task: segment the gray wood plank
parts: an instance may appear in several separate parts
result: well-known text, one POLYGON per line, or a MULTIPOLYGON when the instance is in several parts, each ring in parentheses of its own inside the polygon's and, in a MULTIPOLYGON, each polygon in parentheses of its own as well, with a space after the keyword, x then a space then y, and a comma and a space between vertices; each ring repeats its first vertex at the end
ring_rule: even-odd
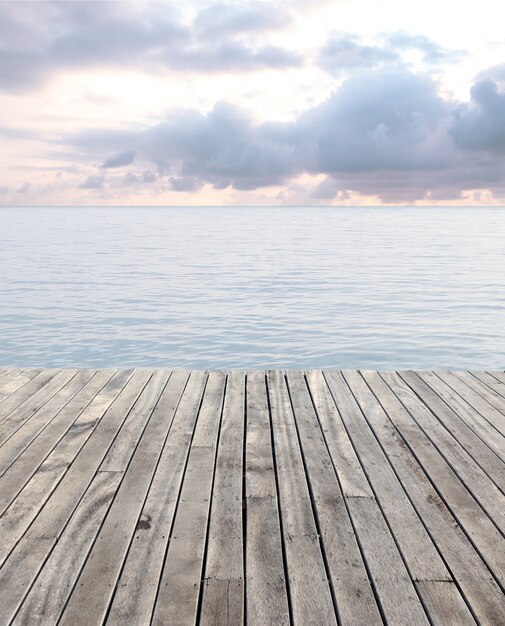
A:
POLYGON ((470 374, 482 383, 491 389, 503 399, 505 399, 505 383, 501 382, 494 376, 490 372, 480 371, 470 371, 469 374, 470 374))
POLYGON ((78 370, 61 370, 21 405, 9 413, 0 423, 0 446, 6 442, 26 421, 33 417, 57 394, 78 374, 78 370))
MULTIPOLYGON (((64 439, 53 451, 4 512, 0 518, 0 532, 3 536, 3 540, 0 546, 0 563, 2 563, 13 546, 29 525, 57 486, 75 457, 90 436, 92 430, 97 424, 97 419, 102 415, 92 415, 90 421, 89 416, 85 416, 85 422, 81 425, 82 420, 64 439)), ((3 482, 2 487, 2 498, 6 498, 7 491, 3 482)))
POLYGON ((32 380, 36 376, 42 372, 38 369, 24 369, 22 370, 8 370, 6 376, 4 377, 2 385, 0 389, 0 409, 2 404, 6 399, 24 386, 28 382, 32 380))
POLYGON ((410 579, 399 552, 377 503, 374 499, 366 498, 349 498, 348 503, 356 533, 362 543, 371 576, 384 612, 387 624, 393 626, 412 626, 429 625, 428 620, 415 588, 410 579))
MULTIPOLYGON (((312 371, 306 372, 306 376, 314 405, 317 412, 330 454, 338 476, 345 497, 373 497, 373 493, 347 432, 338 409, 329 390, 321 371, 312 371)), ((342 400, 344 406, 348 406, 345 396, 342 400)))
POLYGON ((233 625, 238 626, 244 622, 243 508, 242 501, 245 410, 245 373, 232 370, 228 376, 217 452, 209 521, 208 537, 200 618, 200 624, 233 625))
POLYGON ((440 422, 461 444, 472 457, 503 492, 505 488, 505 463, 449 405, 423 380, 415 372, 402 372, 398 374, 410 387, 440 422))
POLYGON ((368 426, 363 411, 374 412, 388 430, 390 436, 398 447, 404 445, 395 430, 384 415, 378 414, 373 403, 369 402, 366 395, 360 394, 361 377, 354 378, 353 372, 346 372, 345 380, 340 372, 325 372, 325 377, 362 465, 390 528, 398 544, 412 578, 416 580, 451 580, 448 571, 416 511, 372 431, 368 426))
POLYGON ((428 620, 411 579, 428 578, 435 575, 441 579, 449 579, 449 575, 431 540, 373 435, 355 399, 341 374, 336 372, 326 372, 325 377, 361 463, 373 488, 376 498, 346 498, 356 532, 387 622, 393 624, 427 624, 428 620))
POLYGON ((392 431, 392 425, 377 401, 368 403, 375 409, 369 410, 370 406, 364 407, 364 415, 375 434, 403 486, 435 543, 443 556, 449 570, 480 622, 486 624, 499 624, 505 621, 505 597, 486 566, 461 529, 411 452, 405 445, 401 445, 392 431))
POLYGON ((145 389, 130 413, 125 424, 116 437, 100 467, 100 471, 125 471, 134 451, 137 446, 163 390, 172 372, 164 370, 159 370, 154 372, 145 389))
POLYGON ((436 375, 448 385, 454 392, 460 396, 471 406, 487 421, 498 431, 505 437, 505 415, 467 385, 451 372, 437 372, 436 375))
POLYGON ((98 472, 82 498, 32 587, 26 597, 13 623, 19 626, 56 624, 62 612, 80 570, 84 564, 105 516, 122 478, 122 472, 98 472))
POLYGON ((182 626, 196 623, 207 531, 209 504, 211 496, 216 452, 225 390, 226 376, 221 372, 210 372, 191 447, 180 499, 178 505, 172 534, 167 553, 153 615, 152 624, 160 625, 176 623, 182 626))
MULTIPOLYGON (((437 490, 455 517, 468 534, 501 584, 505 583, 505 539, 479 504, 443 457, 407 411, 396 395, 391 390, 377 373, 365 372, 364 376, 375 397, 379 399, 382 408, 396 427, 422 467, 432 480, 437 490)), ((465 466, 461 471, 476 490, 480 489, 484 491, 495 488, 494 498, 502 498, 493 509, 493 514, 500 515, 500 507, 504 505, 503 495, 486 476, 478 483, 477 471, 482 471, 475 464, 469 468, 465 466)), ((408 403, 418 419, 423 419, 418 405, 413 404, 413 393, 401 383, 395 386, 395 393, 408 403)), ((466 459, 456 458, 456 444, 453 449, 446 447, 445 451, 460 467, 466 459)), ((383 374, 395 383, 394 376, 383 374)), ((367 392, 362 385, 361 389, 364 397, 367 392)))
POLYGON ((270 401, 275 454, 279 484, 280 509, 283 527, 290 595, 294 624, 336 624, 336 617, 316 526, 291 404, 283 372, 271 370, 268 374, 268 390, 270 401))
POLYGON ((246 468, 246 535, 245 539, 246 557, 246 611, 248 623, 269 626, 286 626, 290 623, 283 554, 274 461, 272 452, 270 420, 265 375, 261 370, 247 373, 247 403, 246 468))
POLYGON ((79 410, 76 416, 72 412, 73 406, 68 407, 69 411, 59 415, 65 420, 51 424, 8 469, 0 478, 0 515, 2 515, 41 465, 42 474, 37 480, 38 486, 31 486, 31 499, 37 494, 43 497, 50 492, 51 486, 64 472, 98 423, 100 419, 132 375, 132 370, 115 374, 101 390, 94 386, 95 382, 101 383, 100 378, 96 378, 87 386, 90 396, 85 397, 84 401, 89 400, 83 410, 79 410))
POLYGON ((35 413, 14 433, 0 447, 0 476, 4 472, 19 455, 48 424, 58 416, 58 415, 66 406, 85 386, 95 375, 95 370, 81 370, 73 377, 35 413))
POLYGON ((466 385, 473 391, 484 399, 488 403, 503 414, 505 415, 505 397, 491 388, 481 380, 474 376, 468 372, 463 372, 460 371, 456 372, 452 372, 450 375, 458 379, 466 385))
MULTIPOLYGON (((444 428, 428 409, 396 373, 383 373, 382 378, 390 388, 389 392, 379 381, 379 375, 365 373, 365 377, 372 389, 375 383, 378 391, 377 398, 383 389, 387 394, 381 397, 387 402, 392 399, 392 407, 399 407, 399 400, 407 412, 402 410, 394 411, 395 417, 395 424, 401 416, 403 425, 411 432, 412 424, 409 420, 407 414, 412 418, 422 431, 425 437, 431 441, 441 455, 435 455, 436 463, 433 462, 433 456, 429 450, 430 470, 440 467, 441 477, 445 472, 445 466, 440 457, 441 456, 483 509, 499 528, 505 528, 505 497, 495 484, 460 444, 456 438, 444 428)), ((442 484, 450 490, 451 494, 462 492, 459 482, 454 483, 454 489, 451 478, 453 473, 448 473, 442 484)), ((426 449, 426 439, 422 437, 423 443, 423 449, 426 449)), ((465 506, 465 514, 471 515, 469 509, 465 506)), ((418 440, 417 434, 413 428, 414 439, 418 440)), ((466 495, 462 496, 467 499, 466 495)))
POLYGON ((55 369, 45 369, 37 372, 35 376, 31 377, 31 372, 24 371, 20 376, 22 384, 0 401, 0 423, 15 409, 23 406, 23 403, 30 400, 34 394, 35 394, 61 370, 55 369))
MULTIPOLYGON (((496 382, 502 384, 500 385, 505 385, 505 371, 487 371, 486 373, 494 378, 496 382)), ((501 392, 501 387, 500 390, 500 395, 504 395, 501 392)))
POLYGON ((0 400, 4 398, 9 394, 4 395, 3 386, 10 380, 14 378, 23 372, 22 368, 13 369, 15 368, 11 368, 9 369, 5 369, 0 371, 0 400))
MULTIPOLYGON (((101 529, 98 537, 79 577, 77 583, 60 620, 60 624, 72 625, 102 623, 106 616, 124 562, 132 539, 139 522, 142 509, 177 407, 186 384, 187 374, 179 374, 169 380, 167 385, 166 376, 167 372, 159 371, 154 373, 144 391, 145 397, 138 402, 132 411, 133 416, 138 403, 141 409, 136 418, 142 423, 142 414, 147 411, 152 412, 137 447, 133 450, 128 439, 118 436, 133 456, 125 469, 125 475, 101 529), (158 402, 152 400, 157 394, 158 402)), ((122 427, 136 431, 134 423, 126 420, 122 427)), ((109 451, 117 458, 117 449, 111 447, 109 451)))
POLYGON ((93 479, 102 460, 136 400, 150 377, 150 372, 136 371, 103 415, 98 418, 92 415, 88 419, 90 426, 85 422, 73 431, 77 434, 78 430, 91 431, 79 452, 57 487, 14 548, 0 570, 0 605, 3 614, 10 615, 15 613, 27 590, 30 586, 56 543, 70 517, 93 479))
POLYGON ((416 374, 426 383, 442 398, 449 408, 453 410, 495 453, 502 461, 505 461, 505 437, 500 433, 487 421, 469 404, 461 397, 449 386, 434 373, 426 372, 417 372, 416 374))
POLYGON ((0 623, 29 624, 208 624, 315 625, 389 624, 476 625, 505 623, 505 496, 505 435, 499 431, 505 414, 505 372, 263 372, 173 372, 138 370, 134 372, 50 370, 0 369, 0 523, 0 623))
POLYGON ((369 580, 368 575, 344 498, 319 424, 305 380, 303 372, 288 372, 288 386, 311 492, 316 509, 322 543, 337 604, 339 617, 342 622, 349 625, 374 624, 382 624, 382 619, 369 580))
MULTIPOLYGON (((154 607, 157 591, 185 469, 191 441, 207 379, 206 372, 196 371, 191 374, 179 403, 138 523, 132 543, 118 581, 117 587, 107 619, 107 625, 134 624, 149 624, 154 607)), ((174 372, 173 377, 182 376, 180 372, 174 372)))
POLYGON ((449 581, 419 581, 415 583, 431 621, 434 626, 474 626, 476 622, 473 617, 461 594, 455 584, 449 581))

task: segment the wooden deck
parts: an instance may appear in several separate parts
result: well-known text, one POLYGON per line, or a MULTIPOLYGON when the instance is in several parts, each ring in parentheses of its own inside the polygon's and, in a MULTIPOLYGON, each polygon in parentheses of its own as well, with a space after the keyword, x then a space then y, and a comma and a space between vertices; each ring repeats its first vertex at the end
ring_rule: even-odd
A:
POLYGON ((0 369, 0 624, 91 625, 100 624, 317 625, 428 625, 505 624, 505 373, 288 371, 222 372, 0 369))

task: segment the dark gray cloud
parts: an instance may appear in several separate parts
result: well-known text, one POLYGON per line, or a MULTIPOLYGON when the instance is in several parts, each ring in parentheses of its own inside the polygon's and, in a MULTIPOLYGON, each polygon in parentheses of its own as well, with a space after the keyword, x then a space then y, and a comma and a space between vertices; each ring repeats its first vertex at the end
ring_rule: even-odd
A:
POLYGON ((489 189, 499 194, 505 194, 505 96, 496 84, 488 80, 477 82, 472 91, 472 103, 449 102, 439 95, 436 84, 429 76, 415 74, 401 67, 364 72, 348 79, 328 100, 304 112, 293 122, 271 122, 258 124, 245 111, 225 102, 218 103, 206 115, 193 109, 171 113, 164 122, 138 131, 92 131, 65 138, 72 158, 73 146, 92 163, 107 157, 112 143, 118 152, 135 151, 140 165, 155 164, 158 178, 165 179, 172 190, 195 191, 206 183, 217 189, 229 187, 239 190, 249 190, 284 184, 301 173, 326 174, 328 179, 312 192, 317 199, 341 197, 350 190, 367 195, 378 195, 383 201, 408 202, 424 198, 458 198, 464 190, 489 189))
POLYGON ((395 33, 385 33, 380 36, 377 44, 372 45, 364 43, 358 35, 350 33, 336 33, 330 36, 318 54, 318 64, 325 70, 334 75, 344 74, 354 70, 378 68, 387 65, 396 65, 403 64, 403 53, 413 50, 420 52, 425 63, 431 66, 454 62, 462 58, 462 51, 447 50, 426 36, 397 32, 395 33))
POLYGON ((113 155, 112 155, 103 162, 100 167, 104 169, 115 168, 123 166, 130 165, 134 160, 137 153, 133 150, 126 150, 113 155))
POLYGON ((216 5, 203 9, 192 24, 183 22, 173 3, 133 3, 104 1, 99 3, 86 1, 66 2, 27 2, 17 1, 0 2, 0 88, 14 90, 30 88, 41 84, 56 73, 64 70, 94 67, 140 68, 145 71, 161 71, 166 70, 206 72, 249 71, 265 68, 280 68, 300 65, 302 61, 300 54, 256 41, 255 35, 275 27, 281 27, 287 18, 283 7, 263 4, 239 5, 216 5))

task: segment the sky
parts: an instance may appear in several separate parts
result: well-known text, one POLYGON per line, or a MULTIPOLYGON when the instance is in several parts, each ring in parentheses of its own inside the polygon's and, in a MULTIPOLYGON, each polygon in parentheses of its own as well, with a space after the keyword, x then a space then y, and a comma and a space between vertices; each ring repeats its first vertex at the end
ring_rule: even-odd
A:
POLYGON ((499 1, 464 2, 451 0, 347 0, 200 2, 0 1, 0 205, 434 205, 505 205, 505 37, 499 1))

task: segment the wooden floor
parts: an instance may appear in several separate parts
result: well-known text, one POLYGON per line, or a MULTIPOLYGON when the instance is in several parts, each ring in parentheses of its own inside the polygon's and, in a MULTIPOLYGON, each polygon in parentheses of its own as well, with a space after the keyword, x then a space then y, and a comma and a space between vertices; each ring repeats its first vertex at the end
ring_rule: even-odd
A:
POLYGON ((103 624, 320 625, 428 625, 505 624, 505 373, 427 372, 288 371, 222 372, 0 369, 0 624, 59 624, 71 626, 103 624))

